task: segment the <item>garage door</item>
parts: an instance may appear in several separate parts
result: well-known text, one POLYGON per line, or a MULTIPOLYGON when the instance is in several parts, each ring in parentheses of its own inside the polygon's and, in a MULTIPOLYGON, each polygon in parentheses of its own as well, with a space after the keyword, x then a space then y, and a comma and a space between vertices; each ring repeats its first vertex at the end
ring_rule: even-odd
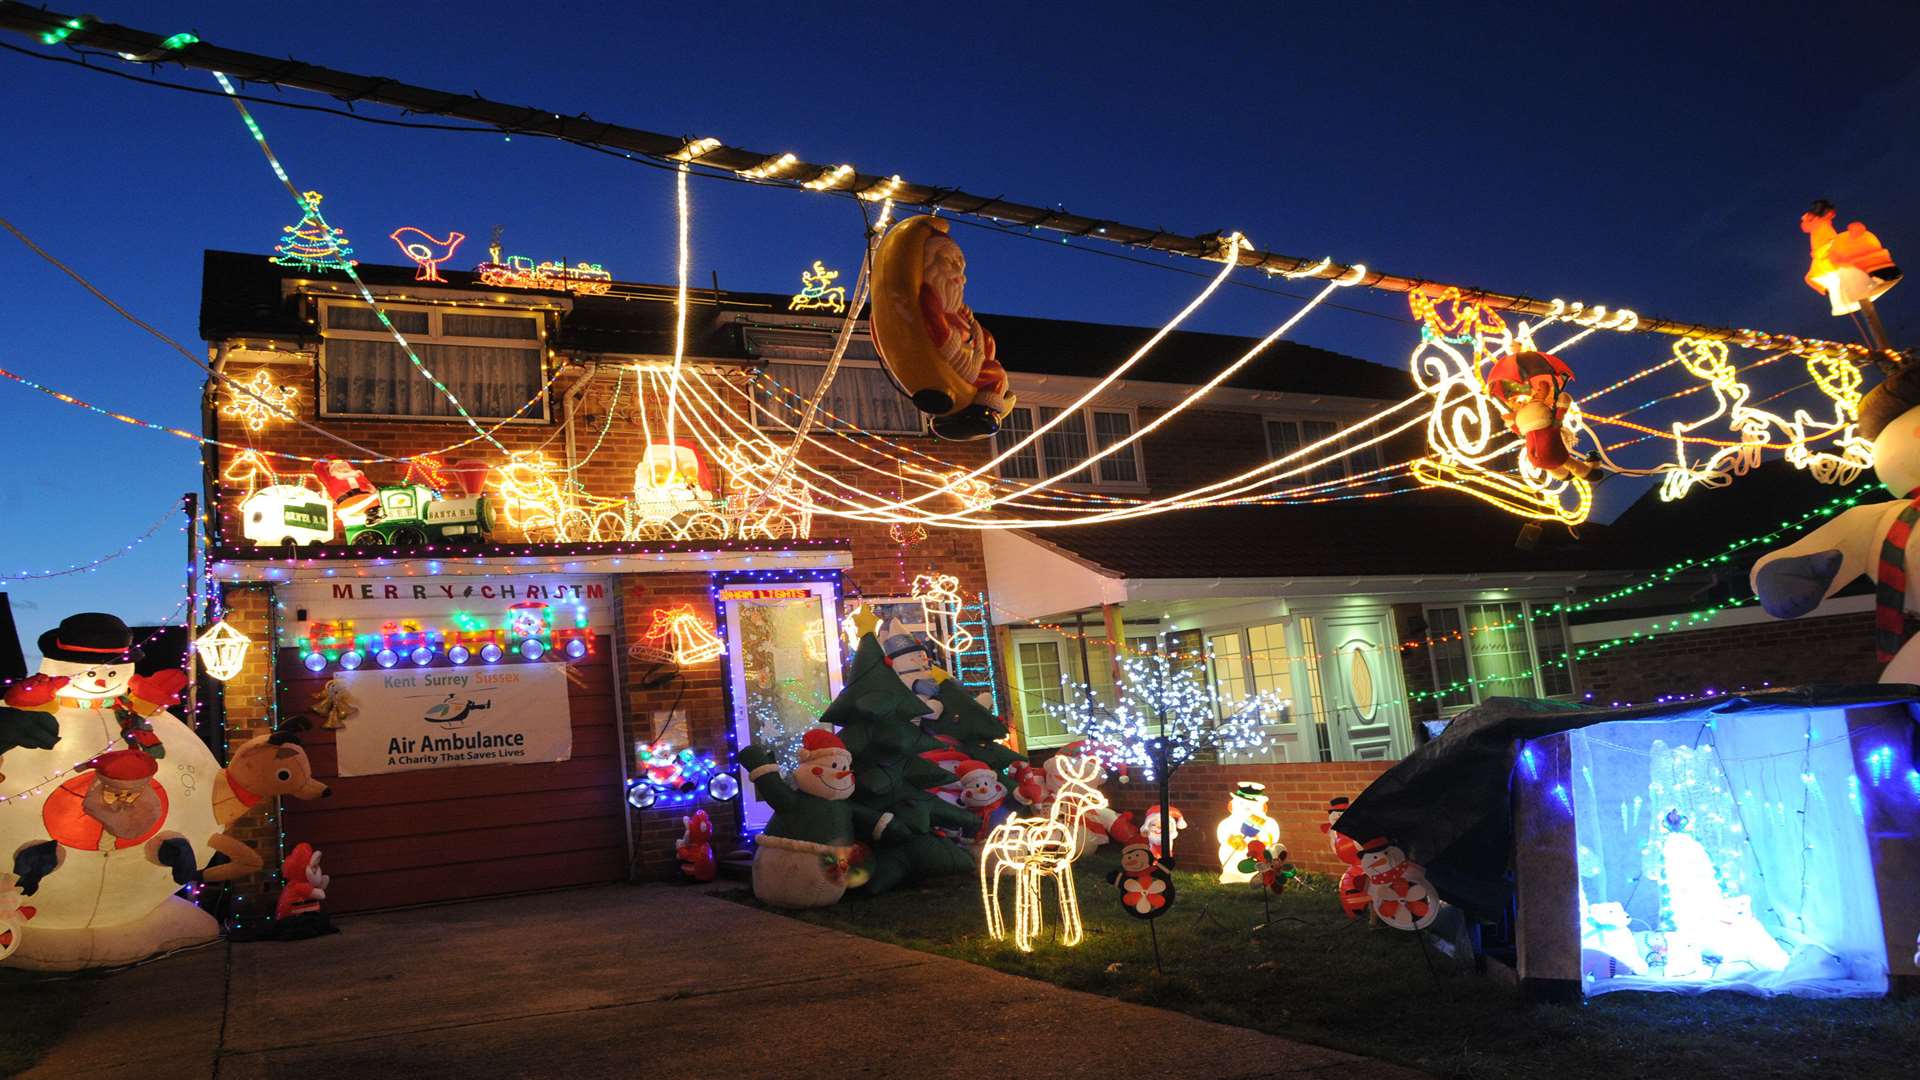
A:
MULTIPOLYGON (((608 637, 600 635, 589 656, 570 665, 578 676, 567 686, 573 753, 568 761, 456 767, 344 777, 338 776, 333 731, 315 729, 302 735, 317 775, 334 790, 331 798, 306 802, 285 799, 282 817, 286 848, 304 840, 323 852, 325 869, 332 877, 326 908, 342 913, 572 885, 624 880, 629 876, 625 811, 608 637)), ((295 649, 283 648, 279 657, 282 715, 304 713, 330 675, 308 672, 295 649)))

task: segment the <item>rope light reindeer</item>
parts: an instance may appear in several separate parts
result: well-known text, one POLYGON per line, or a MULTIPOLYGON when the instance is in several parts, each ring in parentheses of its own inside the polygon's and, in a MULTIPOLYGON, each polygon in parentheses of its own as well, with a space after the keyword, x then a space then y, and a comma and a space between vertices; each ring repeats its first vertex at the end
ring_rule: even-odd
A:
POLYGON ((1069 948, 1080 943, 1084 934, 1071 865, 1082 854, 1086 833, 1082 823, 1091 812, 1107 807, 1107 797, 1092 785, 1101 770, 1098 759, 1088 756, 1077 760, 1062 760, 1058 768, 1065 782, 1053 800, 1048 818, 1018 817, 1007 820, 990 833, 980 853, 980 886, 989 935, 995 940, 1005 940, 1006 928, 1000 901, 1001 875, 1011 872, 1015 879, 1014 943, 1022 952, 1031 952, 1033 940, 1044 926, 1042 891, 1046 878, 1054 880, 1061 920, 1061 943, 1069 948))

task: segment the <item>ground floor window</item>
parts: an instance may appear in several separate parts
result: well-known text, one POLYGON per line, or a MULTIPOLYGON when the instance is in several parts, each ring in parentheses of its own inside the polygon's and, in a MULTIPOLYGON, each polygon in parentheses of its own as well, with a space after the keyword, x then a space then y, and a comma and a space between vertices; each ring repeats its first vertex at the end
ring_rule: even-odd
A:
POLYGON ((1429 653, 1442 713, 1464 709, 1491 697, 1565 697, 1574 693, 1570 669, 1566 661, 1566 634, 1561 614, 1548 604, 1525 601, 1498 601, 1428 607, 1425 614, 1431 641, 1429 653))
POLYGON ((1105 640, 1085 640, 1065 639, 1053 635, 1029 637, 1017 632, 1013 644, 1013 675, 1015 710, 1027 748, 1054 748, 1078 738, 1047 706, 1064 707, 1072 694, 1090 695, 1097 707, 1111 708, 1116 703, 1112 648, 1105 640))

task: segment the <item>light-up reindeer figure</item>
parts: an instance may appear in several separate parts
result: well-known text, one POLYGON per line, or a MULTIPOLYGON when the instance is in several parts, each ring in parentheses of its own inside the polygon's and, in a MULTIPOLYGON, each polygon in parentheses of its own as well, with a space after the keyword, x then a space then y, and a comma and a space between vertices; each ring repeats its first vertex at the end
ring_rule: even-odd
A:
POLYGON ((1083 930, 1072 866, 1083 850, 1086 834, 1082 823, 1089 813, 1109 805, 1106 796, 1092 785, 1101 770, 1098 760, 1090 755, 1078 761, 1061 761, 1060 772, 1066 781, 1053 800, 1048 818, 1018 817, 1007 820, 990 833, 980 853, 980 885, 989 934, 994 940, 1005 940, 1006 928, 1000 904, 1000 880, 1003 873, 1012 872, 1016 878, 1014 944, 1027 953, 1043 925, 1042 887, 1046 877, 1055 881, 1062 927, 1061 944, 1071 947, 1081 942, 1083 930))

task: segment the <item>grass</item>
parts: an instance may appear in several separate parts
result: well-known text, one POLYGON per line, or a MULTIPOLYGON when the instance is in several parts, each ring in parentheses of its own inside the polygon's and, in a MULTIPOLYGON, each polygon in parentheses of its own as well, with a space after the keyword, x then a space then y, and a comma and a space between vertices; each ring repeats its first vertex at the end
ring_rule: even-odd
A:
POLYGON ((13 1076, 29 1068, 76 1022, 102 980, 88 978, 54 977, 0 968, 0 1076, 13 1076))
POLYGON ((1346 921, 1325 878, 1274 900, 1272 929, 1252 934, 1265 915, 1255 886, 1222 886, 1209 875, 1178 873, 1176 907, 1157 922, 1165 974, 1154 974, 1147 925, 1122 914, 1115 890, 1102 879, 1115 865, 1112 855, 1095 854, 1082 862, 1078 877, 1087 937, 1073 950, 1048 940, 1028 955, 986 937, 976 885, 955 879, 873 898, 850 897, 834 908, 785 914, 816 924, 1065 986, 1389 1060, 1445 1077, 1628 1080, 1641 1077, 1758 1078, 1828 1075, 1855 1080, 1912 1075, 1920 1053, 1920 1001, 1763 999, 1725 992, 1696 996, 1618 992, 1578 1005, 1531 1004, 1496 979, 1473 975, 1437 976, 1429 970, 1415 935, 1346 921))

